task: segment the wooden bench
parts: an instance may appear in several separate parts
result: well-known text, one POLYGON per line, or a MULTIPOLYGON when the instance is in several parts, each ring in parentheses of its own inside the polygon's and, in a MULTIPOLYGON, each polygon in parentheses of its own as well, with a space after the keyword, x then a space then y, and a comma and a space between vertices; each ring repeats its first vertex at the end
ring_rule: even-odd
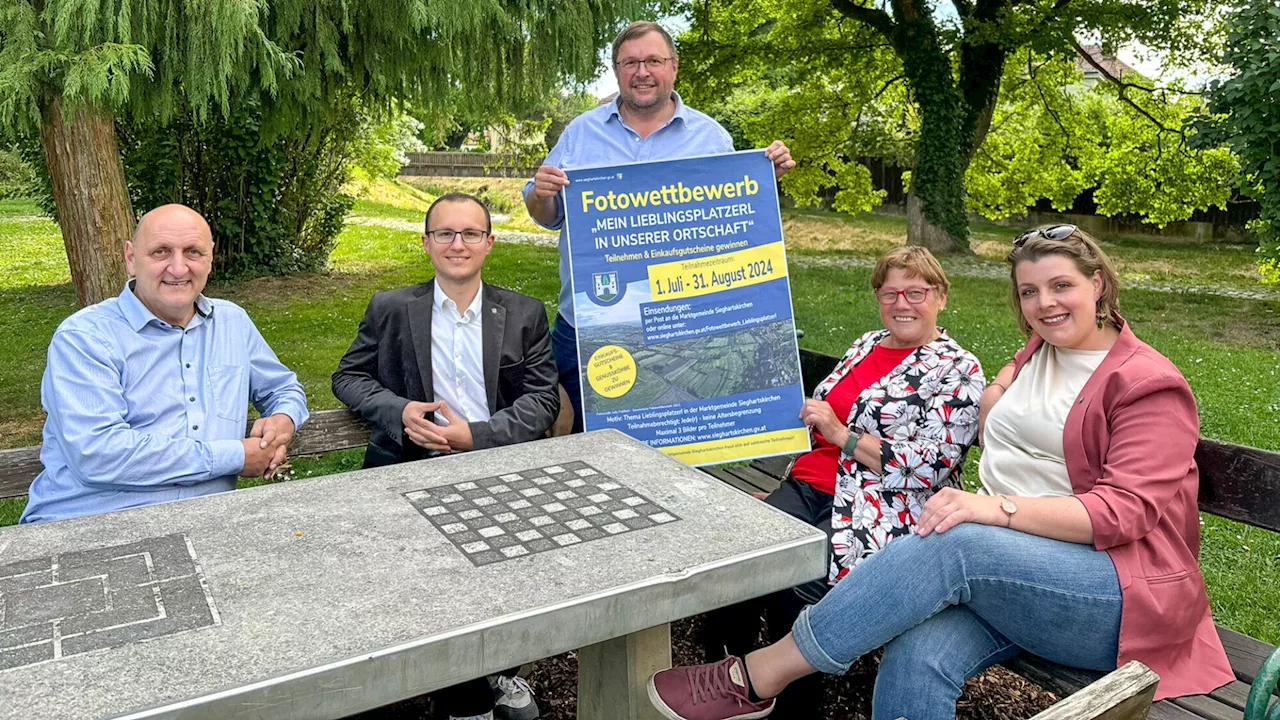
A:
MULTIPOLYGON (((1106 674, 1059 666, 1026 654, 1006 663, 1009 668, 1065 699, 1036 718, 1106 718, 1110 720, 1147 717, 1157 720, 1244 720, 1251 685, 1261 674, 1269 675, 1270 692, 1275 692, 1276 677, 1280 672, 1280 652, 1260 641, 1219 626, 1219 632, 1238 680, 1206 696, 1180 698, 1151 704, 1158 678, 1138 662, 1106 674), (1264 664, 1269 664, 1270 673, 1262 673, 1264 664)), ((1200 510, 1215 515, 1280 533, 1280 454, 1202 438, 1195 454, 1201 471, 1200 510)), ((368 424, 347 410, 316 411, 289 446, 294 457, 364 447, 368 437, 368 424)), ((790 457, 773 457, 738 466, 704 468, 707 473, 745 492, 769 492, 777 488, 790 462, 790 457)), ((0 450, 0 498, 24 496, 41 467, 38 447, 0 450)), ((800 354, 805 387, 812 388, 828 374, 839 358, 801 349, 800 354)), ((1247 720, 1274 720, 1255 708, 1247 720)))

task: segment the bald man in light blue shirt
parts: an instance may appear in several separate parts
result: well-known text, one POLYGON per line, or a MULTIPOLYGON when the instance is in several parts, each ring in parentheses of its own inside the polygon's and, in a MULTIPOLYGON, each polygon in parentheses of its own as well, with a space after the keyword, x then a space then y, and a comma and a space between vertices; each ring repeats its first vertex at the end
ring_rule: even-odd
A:
MULTIPOLYGON (((561 383, 572 402, 574 411, 573 432, 580 432, 583 428, 577 345, 564 208, 560 191, 569 184, 565 169, 665 160, 734 152, 732 138, 714 119, 684 104, 674 89, 679 59, 671 36, 660 26, 651 22, 634 22, 612 41, 612 61, 619 89, 618 99, 578 116, 565 128, 557 143, 524 189, 525 204, 532 218, 547 229, 559 230, 560 272, 561 287, 558 314, 550 336, 561 383)), ((765 150, 779 178, 795 165, 786 146, 777 140, 765 150)))
POLYGON ((58 520, 235 489, 237 475, 263 476, 284 462, 288 441, 308 417, 304 392, 294 373, 280 363, 243 309, 228 301, 206 298, 202 293, 212 265, 213 244, 208 226, 200 215, 181 205, 165 205, 144 216, 124 254, 132 279, 117 297, 83 309, 62 322, 51 341, 40 393, 47 414, 40 457, 44 468, 33 482, 21 523, 58 520), (251 400, 262 415, 246 439, 247 409, 251 400))

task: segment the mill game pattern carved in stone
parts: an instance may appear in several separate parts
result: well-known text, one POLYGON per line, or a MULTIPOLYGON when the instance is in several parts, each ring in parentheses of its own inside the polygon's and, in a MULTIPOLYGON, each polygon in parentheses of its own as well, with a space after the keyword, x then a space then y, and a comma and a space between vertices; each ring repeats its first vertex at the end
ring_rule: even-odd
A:
POLYGON ((116 546, 67 553, 0 565, 0 672, 18 667, 55 660, 69 656, 220 624, 220 618, 189 539, 181 533, 116 546))
POLYGON ((680 518, 617 480, 580 461, 576 461, 405 493, 405 498, 478 567, 676 521, 680 518))

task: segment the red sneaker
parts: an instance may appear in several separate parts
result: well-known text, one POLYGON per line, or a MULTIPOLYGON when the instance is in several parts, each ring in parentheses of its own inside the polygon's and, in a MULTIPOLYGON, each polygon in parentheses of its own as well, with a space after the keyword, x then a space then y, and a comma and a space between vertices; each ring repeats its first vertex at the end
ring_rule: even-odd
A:
POLYGON ((753 704, 749 698, 745 669, 737 656, 730 656, 717 663, 674 668, 656 673, 649 681, 648 692, 652 704, 668 720, 753 720, 768 716, 774 708, 774 698, 753 704))

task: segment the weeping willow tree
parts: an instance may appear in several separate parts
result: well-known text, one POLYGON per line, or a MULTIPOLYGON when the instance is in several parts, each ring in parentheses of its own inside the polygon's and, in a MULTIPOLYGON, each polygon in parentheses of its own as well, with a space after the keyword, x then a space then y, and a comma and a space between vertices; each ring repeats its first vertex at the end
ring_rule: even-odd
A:
POLYGON ((645 15, 661 2, 637 0, 381 0, 374 2, 325 2, 321 0, 0 0, 0 122, 9 128, 39 135, 78 300, 85 305, 117 294, 126 277, 120 251, 135 225, 116 135, 116 120, 163 124, 179 112, 191 112, 198 121, 216 112, 229 117, 238 98, 261 95, 272 100, 271 123, 293 126, 319 121, 353 91, 374 105, 408 101, 427 109, 464 87, 467 101, 498 112, 511 111, 561 83, 591 79, 597 67, 597 53, 625 19, 645 15))

